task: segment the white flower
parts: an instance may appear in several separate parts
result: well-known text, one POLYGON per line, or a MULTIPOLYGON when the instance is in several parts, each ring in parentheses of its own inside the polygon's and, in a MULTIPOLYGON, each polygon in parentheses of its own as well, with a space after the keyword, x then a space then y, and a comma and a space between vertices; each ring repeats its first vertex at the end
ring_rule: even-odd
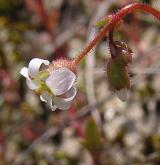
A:
POLYGON ((115 92, 117 96, 120 100, 124 102, 125 101, 128 99, 129 95, 129 90, 125 88, 126 89, 122 89, 118 90, 115 92))
POLYGON ((69 109, 70 105, 76 94, 76 88, 74 87, 74 83, 76 79, 76 76, 72 71, 65 67, 57 68, 59 69, 53 70, 49 75, 49 71, 40 71, 40 68, 42 64, 47 65, 49 65, 49 61, 40 59, 39 58, 35 58, 30 61, 28 68, 26 67, 22 68, 20 72, 20 74, 26 77, 26 81, 29 88, 33 90, 41 89, 39 90, 41 94, 40 99, 45 102, 50 106, 52 110, 55 110, 56 108, 60 109, 65 110, 69 109), (43 73, 47 73, 46 72, 48 73, 43 75, 43 73))
POLYGON ((52 110, 55 110, 57 108, 62 110, 66 110, 69 109, 70 105, 76 94, 76 87, 75 89, 74 84, 76 77, 76 75, 71 71, 67 68, 63 67, 53 71, 46 80, 46 84, 53 94, 53 96, 51 93, 47 92, 43 92, 40 97, 41 100, 47 102, 49 106, 50 106, 52 110))
POLYGON ((38 89, 41 82, 40 81, 40 68, 42 64, 47 65, 49 65, 49 61, 48 60, 38 59, 40 58, 35 58, 31 60, 28 66, 28 69, 27 67, 23 67, 20 72, 20 74, 24 76, 25 78, 26 76, 26 82, 28 87, 33 90, 38 89))

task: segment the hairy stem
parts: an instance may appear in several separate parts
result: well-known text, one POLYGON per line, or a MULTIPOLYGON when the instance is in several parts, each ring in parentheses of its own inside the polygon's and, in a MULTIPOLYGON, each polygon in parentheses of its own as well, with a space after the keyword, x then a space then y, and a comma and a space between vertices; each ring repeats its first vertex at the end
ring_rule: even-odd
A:
POLYGON ((114 29, 111 29, 109 32, 108 39, 109 47, 112 59, 113 57, 114 59, 114 55, 112 49, 112 48, 114 45, 113 41, 114 43, 113 39, 113 35, 114 29))
POLYGON ((119 23, 120 20, 128 14, 134 11, 139 10, 146 12, 152 15, 159 20, 160 20, 160 11, 157 10, 151 7, 146 4, 138 3, 133 3, 131 4, 126 6, 120 10, 114 15, 113 16, 111 21, 106 25, 104 27, 95 37, 88 45, 89 46, 85 47, 83 51, 74 59, 74 63, 77 64, 84 58, 87 54, 99 41, 105 37, 110 30, 114 28, 117 23, 119 23))

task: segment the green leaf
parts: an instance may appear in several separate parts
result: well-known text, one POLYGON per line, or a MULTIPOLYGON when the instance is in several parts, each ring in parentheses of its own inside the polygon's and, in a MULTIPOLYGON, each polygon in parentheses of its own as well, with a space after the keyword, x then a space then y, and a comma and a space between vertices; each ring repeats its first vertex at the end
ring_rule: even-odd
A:
POLYGON ((139 88, 139 93, 142 98, 150 97, 150 98, 154 96, 155 95, 155 91, 153 87, 152 86, 151 82, 150 82, 146 84, 145 85, 145 86, 140 89, 139 88))
POLYGON ((104 18, 100 20, 101 21, 96 22, 95 26, 98 28, 100 28, 107 24, 110 20, 109 18, 107 19, 108 18, 104 18))
POLYGON ((44 160, 40 160, 38 165, 48 165, 48 163, 44 160))
POLYGON ((83 142, 82 143, 86 149, 87 148, 91 153, 95 154, 93 153, 99 153, 99 152, 102 148, 102 143, 100 138, 100 134, 98 130, 97 126, 94 120, 93 119, 89 119, 87 122, 85 130, 85 138, 83 142))

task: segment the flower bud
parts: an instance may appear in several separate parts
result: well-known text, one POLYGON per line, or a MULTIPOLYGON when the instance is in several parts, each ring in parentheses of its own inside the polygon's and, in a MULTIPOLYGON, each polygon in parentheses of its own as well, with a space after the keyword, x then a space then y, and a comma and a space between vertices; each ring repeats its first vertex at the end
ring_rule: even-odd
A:
POLYGON ((110 86, 113 91, 122 89, 123 88, 130 88, 130 82, 129 77, 127 72, 127 68, 125 66, 121 65, 116 61, 118 60, 110 59, 109 60, 107 64, 107 76, 109 83, 110 86))
POLYGON ((132 62, 132 55, 133 53, 131 49, 123 42, 118 41, 114 41, 113 45, 111 45, 110 52, 111 50, 111 54, 114 54, 112 55, 116 58, 115 59, 117 62, 118 63, 121 65, 127 66, 126 65, 132 62))
POLYGON ((116 92, 119 98, 123 101, 125 101, 127 98, 127 90, 130 89, 130 81, 129 76, 127 70, 127 65, 132 62, 132 52, 130 48, 124 43, 123 42, 115 41, 111 47, 110 49, 112 54, 113 55, 111 59, 108 60, 106 67, 107 73, 107 77, 109 84, 110 88, 115 92, 116 92))

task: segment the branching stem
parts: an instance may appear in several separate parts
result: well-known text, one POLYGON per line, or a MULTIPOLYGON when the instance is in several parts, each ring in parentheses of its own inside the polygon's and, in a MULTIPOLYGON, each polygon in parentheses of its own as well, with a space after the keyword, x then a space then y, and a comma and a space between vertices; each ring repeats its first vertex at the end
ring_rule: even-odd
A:
POLYGON ((146 12, 152 15, 159 20, 160 20, 160 11, 157 10, 151 7, 146 4, 140 3, 133 3, 126 6, 120 10, 115 14, 113 16, 111 21, 106 25, 104 27, 95 37, 83 50, 74 60, 75 65, 79 64, 79 63, 87 54, 97 43, 107 35, 109 31, 113 29, 117 23, 119 23, 123 17, 124 17, 128 14, 134 11, 138 10, 146 12))

